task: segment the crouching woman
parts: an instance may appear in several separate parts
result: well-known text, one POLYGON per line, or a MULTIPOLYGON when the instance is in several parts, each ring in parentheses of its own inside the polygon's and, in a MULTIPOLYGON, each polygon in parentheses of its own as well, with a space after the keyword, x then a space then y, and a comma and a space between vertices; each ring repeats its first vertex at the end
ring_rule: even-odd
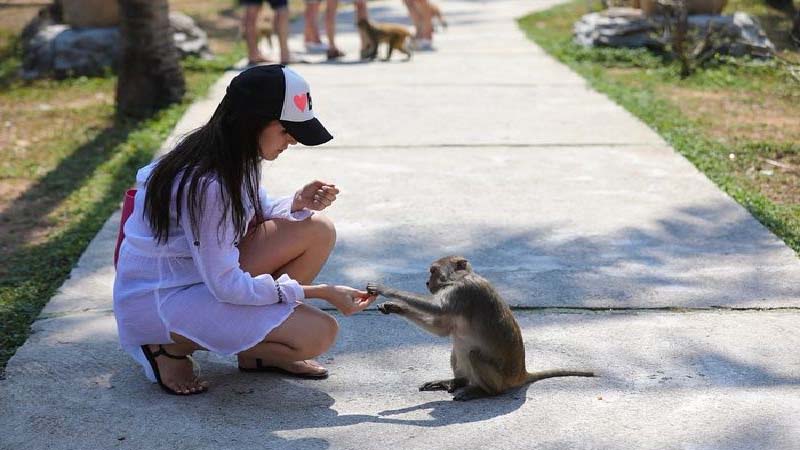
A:
POLYGON ((272 199, 260 185, 261 160, 272 161, 297 142, 312 146, 331 140, 331 136, 313 115, 308 84, 296 73, 280 65, 253 67, 235 77, 209 122, 185 137, 172 151, 139 171, 133 212, 125 225, 114 287, 114 309, 121 345, 142 366, 147 377, 171 394, 187 395, 205 392, 209 384, 193 375, 193 361, 187 357, 199 349, 236 356, 241 371, 277 371, 305 378, 325 378, 328 371, 313 359, 333 345, 339 326, 332 316, 301 301, 307 298, 325 299, 346 316, 364 309, 376 299, 364 291, 344 286, 312 284, 335 245, 335 228, 328 218, 314 214, 333 204, 339 191, 334 185, 318 181, 309 182, 289 197, 272 199))

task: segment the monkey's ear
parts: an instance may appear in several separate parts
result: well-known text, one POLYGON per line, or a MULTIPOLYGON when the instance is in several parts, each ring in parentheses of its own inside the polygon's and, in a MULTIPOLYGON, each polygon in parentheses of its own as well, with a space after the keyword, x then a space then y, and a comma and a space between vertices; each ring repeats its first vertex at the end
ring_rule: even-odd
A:
POLYGON ((468 268, 468 261, 465 259, 460 259, 455 262, 455 269, 456 271, 463 270, 467 270, 468 268))

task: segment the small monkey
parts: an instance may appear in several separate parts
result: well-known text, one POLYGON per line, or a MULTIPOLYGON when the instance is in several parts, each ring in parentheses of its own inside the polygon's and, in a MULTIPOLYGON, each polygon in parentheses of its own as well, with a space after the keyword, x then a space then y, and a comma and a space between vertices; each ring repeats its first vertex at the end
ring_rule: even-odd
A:
POLYGON ((385 302, 377 307, 383 314, 399 314, 427 331, 439 336, 452 336, 453 346, 450 360, 454 378, 429 382, 422 385, 420 391, 446 390, 451 393, 455 392, 454 400, 467 400, 487 396, 497 395, 511 389, 545 378, 567 376, 593 377, 594 373, 586 371, 552 370, 528 373, 525 364, 525 350, 520 329, 509 307, 487 280, 475 273, 466 258, 458 256, 448 256, 435 261, 430 268, 430 279, 425 283, 433 296, 424 296, 397 290, 375 283, 368 283, 367 290, 371 295, 377 294, 397 300, 385 302))
POLYGON ((376 58, 379 44, 384 42, 387 46, 387 54, 383 61, 388 61, 391 57, 393 50, 397 50, 407 55, 406 61, 410 59, 412 55, 408 42, 411 38, 411 33, 403 26, 398 24, 380 23, 375 23, 365 19, 360 19, 357 24, 364 46, 361 53, 362 59, 368 59, 372 60, 376 58))

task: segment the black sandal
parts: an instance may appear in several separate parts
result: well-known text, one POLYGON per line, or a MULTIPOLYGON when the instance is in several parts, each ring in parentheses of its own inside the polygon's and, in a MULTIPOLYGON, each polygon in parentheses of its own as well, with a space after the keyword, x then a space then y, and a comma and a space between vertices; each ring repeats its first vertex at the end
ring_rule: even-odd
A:
POLYGON ((246 368, 239 366, 238 369, 243 372, 270 372, 282 374, 304 379, 327 379, 329 374, 326 368, 324 372, 314 374, 316 373, 299 373, 293 372, 274 366, 264 366, 261 359, 256 358, 256 368, 246 368))
POLYGON ((151 366, 157 382, 161 388, 169 394, 182 396, 198 394, 206 392, 207 389, 203 388, 201 390, 193 392, 185 393, 178 392, 167 386, 162 382, 159 370, 155 358, 159 356, 165 356, 174 359, 182 360, 183 359, 188 359, 191 361, 190 357, 186 355, 174 355, 169 353, 164 349, 162 344, 158 344, 159 349, 155 352, 150 351, 149 345, 142 345, 141 348, 144 354, 151 366))

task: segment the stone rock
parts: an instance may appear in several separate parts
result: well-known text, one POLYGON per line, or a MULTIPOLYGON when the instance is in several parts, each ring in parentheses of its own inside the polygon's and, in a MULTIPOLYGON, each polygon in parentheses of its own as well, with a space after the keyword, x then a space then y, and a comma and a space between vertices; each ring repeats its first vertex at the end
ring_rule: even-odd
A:
POLYGON ((175 11, 169 13, 170 24, 173 30, 173 34, 175 43, 183 57, 190 56, 198 56, 204 58, 210 58, 212 54, 208 46, 208 41, 206 32, 196 25, 193 19, 189 16, 179 12, 175 11))
MULTIPOLYGON (((23 50, 23 78, 30 79, 52 76, 59 78, 86 75, 91 76, 103 74, 106 70, 114 70, 119 60, 121 50, 120 35, 118 27, 100 28, 72 28, 67 25, 42 21, 40 25, 28 26, 22 40, 23 50)), ((182 58, 193 55, 205 58, 211 57, 206 33, 196 25, 190 17, 178 12, 170 12, 170 21, 174 39, 182 58)))
POLYGON ((656 28, 656 24, 643 15, 641 10, 632 8, 610 8, 601 12, 587 14, 574 24, 573 28, 575 41, 584 46, 639 47, 657 47, 661 45, 659 41, 653 37, 656 28))
MULTIPOLYGON (((658 16, 647 16, 639 10, 628 8, 612 8, 603 12, 586 14, 574 24, 574 33, 575 41, 584 46, 641 47, 661 48, 665 44, 659 35, 663 27, 665 18, 658 16)), ((732 15, 688 15, 689 32, 701 38, 708 32, 714 33, 717 39, 725 42, 718 48, 726 54, 736 56, 750 55, 764 57, 770 56, 775 50, 774 44, 770 41, 756 19, 745 13, 737 12, 732 15)))

